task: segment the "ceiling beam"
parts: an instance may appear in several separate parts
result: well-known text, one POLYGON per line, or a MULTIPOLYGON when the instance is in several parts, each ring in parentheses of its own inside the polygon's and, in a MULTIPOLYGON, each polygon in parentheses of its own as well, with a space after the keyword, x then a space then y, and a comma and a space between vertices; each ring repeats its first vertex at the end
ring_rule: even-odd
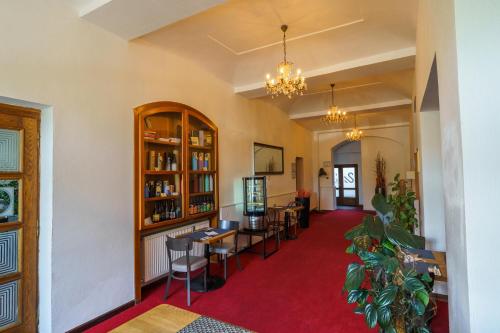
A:
MULTIPOLYGON (((375 110, 404 106, 408 106, 412 104, 412 99, 402 99, 400 100, 396 100, 379 103, 342 108, 343 111, 350 112, 372 111, 375 110)), ((323 116, 327 114, 328 110, 319 110, 321 111, 308 112, 296 114, 290 114, 288 118, 294 120, 310 118, 318 117, 323 116)))
POLYGON ((137 38, 171 24, 209 9, 227 1, 225 0, 164 0, 160 1, 154 0, 92 0, 78 9, 80 17, 95 24, 100 27, 115 34, 124 39, 129 40, 137 38))
MULTIPOLYGON (((303 72, 303 74, 307 79, 318 78, 322 76, 331 75, 340 72, 357 69, 362 67, 374 65, 382 63, 410 58, 414 58, 416 54, 416 47, 410 47, 373 55, 348 61, 325 67, 303 72)), ((235 87, 233 91, 237 94, 241 94, 250 98, 262 97, 266 95, 266 92, 264 88, 264 80, 261 82, 257 82, 250 84, 235 87)))

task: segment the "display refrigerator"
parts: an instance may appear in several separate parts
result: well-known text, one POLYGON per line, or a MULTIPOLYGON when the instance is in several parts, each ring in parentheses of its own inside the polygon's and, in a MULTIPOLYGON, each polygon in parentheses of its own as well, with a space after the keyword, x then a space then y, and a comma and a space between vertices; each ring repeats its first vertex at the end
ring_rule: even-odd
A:
POLYGON ((244 192, 244 215, 248 217, 248 229, 257 230, 262 230, 266 228, 264 218, 267 211, 266 179, 266 176, 256 176, 254 177, 247 177, 243 178, 244 192))

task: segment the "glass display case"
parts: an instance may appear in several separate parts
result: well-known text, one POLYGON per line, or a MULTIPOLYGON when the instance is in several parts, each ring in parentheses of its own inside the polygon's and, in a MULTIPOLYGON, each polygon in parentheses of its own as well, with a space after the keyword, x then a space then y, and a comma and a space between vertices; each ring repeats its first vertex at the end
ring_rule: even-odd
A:
POLYGON ((247 177, 243 178, 244 192, 244 215, 249 217, 249 229, 264 229, 264 223, 262 217, 265 216, 267 209, 266 180, 266 176, 259 176, 257 177, 247 177))

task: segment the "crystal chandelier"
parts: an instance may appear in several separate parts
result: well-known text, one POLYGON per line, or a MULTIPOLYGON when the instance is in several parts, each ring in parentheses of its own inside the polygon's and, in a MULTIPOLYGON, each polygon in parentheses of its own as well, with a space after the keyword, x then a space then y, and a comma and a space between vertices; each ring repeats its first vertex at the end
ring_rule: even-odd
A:
POLYGON ((353 142, 355 141, 359 141, 362 139, 363 135, 363 131, 359 130, 357 127, 356 118, 356 114, 354 117, 355 123, 354 128, 346 134, 346 140, 349 141, 353 142))
POLYGON ((334 104, 334 88, 335 84, 331 84, 331 105, 329 110, 326 115, 322 118, 322 120, 325 124, 330 125, 336 123, 340 123, 344 122, 347 118, 347 116, 346 112, 341 110, 336 106, 334 104))
POLYGON ((281 29, 283 32, 283 38, 284 60, 277 67, 277 77, 272 79, 270 74, 266 74, 266 90, 273 98, 282 94, 290 98, 294 95, 302 95, 307 88, 304 77, 301 74, 301 70, 297 68, 295 75, 293 73, 293 63, 288 61, 286 57, 286 33, 288 26, 282 24, 281 29))

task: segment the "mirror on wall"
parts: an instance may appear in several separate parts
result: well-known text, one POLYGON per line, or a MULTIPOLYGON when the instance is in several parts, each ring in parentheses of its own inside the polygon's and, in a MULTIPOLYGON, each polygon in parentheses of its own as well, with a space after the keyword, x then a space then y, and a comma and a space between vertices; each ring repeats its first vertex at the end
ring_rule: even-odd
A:
POLYGON ((255 175, 269 175, 284 174, 284 152, 283 147, 274 146, 260 143, 254 143, 254 171, 255 175))

